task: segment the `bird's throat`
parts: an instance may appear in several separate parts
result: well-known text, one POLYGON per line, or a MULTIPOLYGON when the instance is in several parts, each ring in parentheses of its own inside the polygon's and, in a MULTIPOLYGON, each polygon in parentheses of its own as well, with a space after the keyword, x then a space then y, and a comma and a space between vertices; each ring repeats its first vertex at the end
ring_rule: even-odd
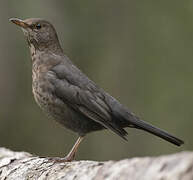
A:
POLYGON ((32 57, 38 52, 46 52, 50 53, 59 54, 63 53, 63 51, 59 43, 57 44, 47 44, 47 46, 45 45, 38 44, 35 40, 31 41, 31 40, 27 38, 27 40, 30 51, 32 57))

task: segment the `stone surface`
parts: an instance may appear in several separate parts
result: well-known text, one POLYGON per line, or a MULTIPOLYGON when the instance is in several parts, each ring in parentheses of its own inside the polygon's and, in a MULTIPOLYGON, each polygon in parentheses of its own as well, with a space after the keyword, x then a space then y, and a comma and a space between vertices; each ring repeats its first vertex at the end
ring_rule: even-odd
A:
POLYGON ((138 158, 126 159, 118 161, 97 162, 95 161, 78 161, 62 163, 55 163, 51 162, 46 158, 41 158, 37 157, 25 152, 14 152, 5 148, 0 148, 0 180, 24 180, 28 179, 37 180, 35 179, 42 180, 84 180, 131 180, 174 180, 193 180, 193 152, 183 152, 175 154, 170 155, 166 155, 158 157, 150 157, 138 158))

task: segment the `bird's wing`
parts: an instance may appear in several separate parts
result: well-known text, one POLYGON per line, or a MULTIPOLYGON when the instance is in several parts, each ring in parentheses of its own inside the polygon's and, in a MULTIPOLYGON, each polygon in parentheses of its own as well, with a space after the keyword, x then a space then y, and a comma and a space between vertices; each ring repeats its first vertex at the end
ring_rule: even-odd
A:
POLYGON ((117 125, 111 116, 111 109, 108 105, 105 100, 105 94, 103 94, 103 90, 97 87, 95 83, 89 79, 77 68, 72 64, 68 65, 62 65, 60 64, 51 69, 51 73, 56 77, 52 77, 51 81, 54 86, 57 97, 61 99, 72 108, 76 111, 80 112, 81 113, 88 118, 95 121, 105 127, 111 130, 126 140, 125 136, 128 134, 127 133, 124 129, 117 125))

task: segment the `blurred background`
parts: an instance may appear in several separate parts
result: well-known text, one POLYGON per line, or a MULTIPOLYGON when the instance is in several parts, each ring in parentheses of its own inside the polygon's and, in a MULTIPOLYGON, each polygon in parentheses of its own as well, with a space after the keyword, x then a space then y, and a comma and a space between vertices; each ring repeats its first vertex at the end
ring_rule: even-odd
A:
POLYGON ((74 63, 93 80, 130 109, 145 120, 185 140, 186 144, 179 148, 143 131, 128 128, 128 142, 123 141, 120 137, 108 131, 100 131, 87 135, 78 152, 77 159, 104 160, 115 160, 137 156, 153 156, 178 152, 185 150, 193 150, 192 132, 193 124, 193 52, 193 1, 157 1, 149 0, 145 1, 123 0, 117 1, 109 0, 79 1, 71 0, 59 1, 45 0, 21 1, 7 0, 0 2, 0 92, 1 99, 0 104, 0 146, 10 148, 17 151, 26 151, 41 156, 64 156, 71 148, 77 138, 76 134, 65 129, 54 121, 46 117, 35 103, 31 90, 31 61, 28 47, 22 32, 18 27, 7 20, 12 17, 22 18, 39 17, 47 19, 55 25, 61 43, 64 50, 74 63))

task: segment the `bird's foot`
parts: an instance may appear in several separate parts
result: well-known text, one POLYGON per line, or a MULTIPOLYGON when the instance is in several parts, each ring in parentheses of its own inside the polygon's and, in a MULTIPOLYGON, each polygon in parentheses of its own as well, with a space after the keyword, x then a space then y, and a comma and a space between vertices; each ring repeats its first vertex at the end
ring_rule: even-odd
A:
POLYGON ((55 157, 51 157, 45 158, 49 161, 47 162, 59 163, 70 162, 74 160, 75 158, 76 153, 79 145, 83 138, 84 137, 79 137, 78 139, 71 150, 68 154, 68 155, 63 158, 55 157))
POLYGON ((47 162, 60 163, 70 162, 74 160, 74 157, 71 157, 67 156, 63 158, 57 157, 51 157, 45 158, 49 161, 47 162))

